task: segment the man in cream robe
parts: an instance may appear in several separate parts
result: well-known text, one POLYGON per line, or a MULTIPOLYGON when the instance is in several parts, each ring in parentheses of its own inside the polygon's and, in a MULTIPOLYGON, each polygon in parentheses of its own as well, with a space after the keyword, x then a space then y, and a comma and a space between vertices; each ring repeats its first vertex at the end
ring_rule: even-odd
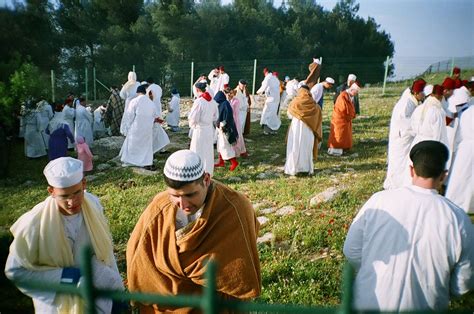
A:
POLYGON ((129 107, 130 117, 123 126, 123 132, 126 137, 120 152, 121 160, 124 166, 152 167, 153 161, 153 130, 155 119, 157 116, 156 107, 146 94, 146 87, 142 85, 137 88, 137 96, 130 102, 129 107))
POLYGON ((169 138, 166 132, 163 128, 161 124, 164 121, 162 117, 162 107, 161 103, 162 91, 161 87, 159 85, 155 84, 152 78, 148 78, 147 81, 148 85, 147 89, 147 93, 148 97, 152 100, 155 106, 157 115, 156 119, 156 123, 154 123, 153 130, 153 152, 155 153, 164 149, 170 142, 169 138))
MULTIPOLYGON (((81 248, 87 244, 92 244, 94 254, 92 258, 94 286, 101 288, 124 290, 121 277, 118 271, 113 251, 112 239, 107 221, 103 213, 103 209, 97 197, 85 191, 86 183, 83 173, 82 161, 68 157, 61 157, 50 162, 45 168, 44 173, 48 182, 48 191, 50 196, 19 218, 11 228, 14 238, 5 267, 5 275, 11 280, 17 281, 21 291, 33 299, 35 313, 64 313, 79 314, 85 312, 83 302, 78 296, 66 295, 27 289, 21 287, 21 282, 30 281, 53 283, 77 284, 81 274, 79 267, 81 248)), ((112 300, 101 299, 96 302, 96 310, 101 313, 110 313, 112 308, 112 300)))
POLYGON ((124 136, 124 126, 129 125, 132 113, 129 109, 129 104, 132 99, 137 95, 136 91, 140 84, 137 80, 136 73, 132 71, 128 73, 128 80, 123 86, 119 94, 121 98, 125 100, 125 106, 121 121, 120 132, 124 136))
POLYGON ((437 141, 423 141, 414 146, 410 152, 412 185, 405 187, 378 192, 369 199, 358 213, 349 229, 344 245, 344 254, 357 273, 354 283, 354 306, 356 310, 392 312, 430 310, 435 311, 443 311, 448 309, 450 295, 458 296, 466 293, 474 288, 474 230, 470 220, 463 210, 437 192, 446 174, 446 162, 448 158, 448 151, 445 145, 437 141))
POLYGON ((385 189, 391 189, 400 187, 404 185, 406 176, 409 176, 409 169, 405 167, 408 165, 408 156, 413 138, 413 133, 411 129, 411 116, 418 105, 424 98, 423 90, 426 84, 424 80, 415 80, 409 92, 405 91, 394 107, 391 118, 389 134, 387 169, 387 175, 383 185, 385 189))
POLYGON ((271 71, 266 68, 263 70, 265 76, 260 88, 256 93, 259 94, 264 94, 266 98, 264 106, 261 117, 260 123, 263 129, 265 135, 271 134, 275 134, 281 125, 281 121, 278 112, 278 108, 280 100, 280 83, 277 77, 274 76, 271 71))
POLYGON ((288 114, 292 119, 287 137, 286 161, 284 170, 285 174, 291 175, 295 175, 300 172, 305 172, 309 174, 313 174, 313 158, 317 160, 318 150, 318 145, 322 140, 322 118, 321 109, 316 103, 312 97, 308 87, 305 85, 298 90, 298 94, 290 103, 288 109, 288 114))
POLYGON ((239 116, 240 126, 236 127, 240 127, 240 134, 249 134, 244 132, 247 128, 250 129, 250 126, 246 127, 247 120, 249 124, 251 120, 246 118, 250 111, 250 96, 247 90, 247 82, 244 80, 239 80, 238 86, 235 89, 236 94, 235 95, 239 102, 239 116))
MULTIPOLYGON (((172 154, 165 163, 164 176, 167 190, 157 195, 143 212, 134 229, 127 245, 127 271, 128 287, 131 292, 156 293, 167 295, 187 294, 191 295, 202 294, 205 282, 206 261, 211 260, 217 263, 216 288, 219 297, 226 299, 236 299, 245 300, 259 297, 261 290, 261 280, 259 259, 256 241, 259 227, 253 207, 247 197, 220 183, 213 181, 205 171, 200 158, 197 154, 188 150, 181 150, 172 154)), ((197 309, 175 307, 158 304, 137 304, 141 313, 198 313, 197 309)))
POLYGON ((218 118, 218 105, 217 103, 206 90, 206 83, 195 83, 197 93, 197 97, 194 101, 188 117, 189 125, 192 134, 190 146, 190 150, 198 154, 200 157, 203 163, 205 171, 212 176, 214 168, 214 153, 213 140, 215 133, 214 125, 218 118))
POLYGON ((85 104, 85 98, 81 98, 77 99, 75 104, 76 108, 75 132, 76 137, 80 136, 84 138, 89 147, 93 142, 93 116, 90 111, 86 109, 85 104))

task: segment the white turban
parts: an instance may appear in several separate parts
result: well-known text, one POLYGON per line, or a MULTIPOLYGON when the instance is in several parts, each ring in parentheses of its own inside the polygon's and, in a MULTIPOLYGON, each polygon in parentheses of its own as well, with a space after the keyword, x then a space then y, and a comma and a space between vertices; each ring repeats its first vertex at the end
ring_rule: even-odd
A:
POLYGON ((423 93, 427 96, 431 94, 432 94, 433 90, 433 85, 429 84, 431 85, 426 85, 423 90, 423 93))
POLYGON ((49 185, 53 187, 60 188, 67 188, 75 185, 79 183, 83 178, 83 164, 80 160, 69 157, 60 157, 49 162, 46 166, 43 172, 46 178, 49 185))
POLYGON ((357 78, 356 75, 352 74, 349 74, 347 80, 348 84, 350 81, 356 81, 357 78))

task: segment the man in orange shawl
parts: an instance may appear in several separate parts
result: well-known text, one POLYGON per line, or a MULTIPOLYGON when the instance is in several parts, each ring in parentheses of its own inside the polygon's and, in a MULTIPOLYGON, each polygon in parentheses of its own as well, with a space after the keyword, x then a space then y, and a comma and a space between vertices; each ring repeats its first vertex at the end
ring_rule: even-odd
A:
POLYGON ((298 91, 297 96, 291 102, 288 109, 288 115, 291 116, 292 120, 287 137, 287 148, 285 168, 285 174, 291 175, 295 175, 300 172, 306 172, 311 175, 314 169, 313 158, 317 160, 318 150, 318 144, 322 139, 322 120, 321 107, 313 100, 308 85, 303 85, 298 91))
POLYGON ((341 156, 344 150, 352 149, 352 119, 354 119, 356 115, 353 103, 353 99, 358 93, 360 89, 358 82, 352 84, 349 88, 342 92, 338 97, 334 106, 331 121, 330 130, 330 134, 328 142, 328 154, 336 156, 341 156))
MULTIPOLYGON (((183 150, 173 153, 167 160, 164 169, 165 182, 168 187, 166 191, 158 194, 143 212, 131 236, 127 246, 127 273, 129 291, 170 295, 185 294, 192 295, 201 294, 206 283, 204 278, 207 261, 212 260, 217 263, 216 289, 220 297, 227 299, 250 299, 259 296, 261 291, 261 280, 259 259, 256 242, 259 225, 251 204, 245 196, 210 178, 209 174, 205 172, 200 157, 190 150, 183 150)), ((198 309, 173 307, 160 304, 137 304, 141 313, 200 313, 198 309)))

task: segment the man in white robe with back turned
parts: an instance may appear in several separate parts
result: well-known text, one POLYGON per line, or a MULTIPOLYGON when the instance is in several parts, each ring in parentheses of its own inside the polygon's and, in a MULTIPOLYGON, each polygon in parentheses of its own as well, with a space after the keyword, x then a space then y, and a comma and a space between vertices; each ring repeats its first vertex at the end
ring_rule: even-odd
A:
POLYGON ((126 137, 121 149, 120 154, 123 167, 124 166, 134 166, 143 167, 147 169, 153 170, 153 130, 155 119, 157 115, 156 107, 146 94, 146 85, 142 85, 137 88, 137 96, 131 100, 129 105, 130 117, 124 125, 123 130, 126 137))
POLYGON ((129 125, 130 123, 129 119, 131 118, 131 113, 129 109, 129 104, 132 99, 137 95, 136 91, 140 84, 137 80, 136 73, 132 71, 128 73, 128 79, 126 83, 122 87, 119 94, 121 98, 125 100, 125 105, 124 110, 121 121, 120 129, 120 133, 125 136, 124 131, 124 125, 129 125))
MULTIPOLYGON (((124 290, 122 279, 118 271, 113 251, 112 237, 101 205, 97 197, 85 191, 86 181, 83 175, 83 166, 82 161, 68 157, 60 157, 48 163, 44 170, 44 174, 47 180, 49 197, 21 216, 10 229, 14 237, 5 268, 6 277, 11 280, 27 282, 32 281, 57 284, 61 283, 77 285, 81 276, 79 267, 81 250, 84 245, 91 244, 93 252, 92 260, 94 285, 99 288, 124 290)), ((83 300, 77 296, 22 288, 20 283, 17 284, 23 293, 32 298, 36 313, 85 313, 83 300)), ((101 299, 96 301, 96 310, 100 313, 111 313, 112 307, 112 299, 101 299)))
POLYGON ((250 100, 250 96, 247 90, 247 83, 244 79, 239 80, 238 86, 235 89, 235 97, 238 99, 239 103, 239 116, 240 126, 236 126, 241 129, 239 133, 243 135, 246 128, 247 114, 249 112, 250 100))
POLYGON ((75 135, 76 139, 79 136, 84 137, 85 141, 90 148, 93 142, 93 116, 91 112, 85 108, 85 98, 81 97, 75 100, 76 113, 75 128, 75 135))
POLYGON ((416 108, 424 98, 423 90, 426 84, 425 80, 419 79, 414 81, 409 92, 405 91, 394 107, 391 118, 389 134, 388 153, 388 165, 386 178, 383 185, 384 189, 392 189, 401 187, 406 183, 405 178, 409 177, 408 160, 408 156, 414 136, 411 127, 411 116, 416 108))
POLYGON ((350 227, 343 248, 344 254, 357 273, 354 283, 354 310, 391 312, 428 310, 435 311, 448 310, 450 295, 459 296, 474 289, 474 231, 470 219, 463 210, 437 192, 446 175, 446 163, 449 154, 446 146, 438 141, 422 141, 411 149, 409 156, 414 166, 409 166, 413 182, 410 186, 378 192, 369 199, 358 213, 350 227))
POLYGON ((278 110, 280 99, 280 83, 277 77, 276 78, 268 68, 264 68, 263 71, 264 75, 264 79, 259 90, 255 93, 260 94, 264 94, 266 98, 264 106, 261 117, 260 123, 264 131, 264 135, 275 134, 281 125, 281 121, 278 114, 278 110))
POLYGON ((164 150, 165 148, 170 142, 169 138, 166 132, 161 125, 164 121, 162 115, 162 106, 161 101, 162 93, 162 89, 159 85, 155 84, 153 78, 149 77, 147 80, 148 85, 147 89, 147 93, 148 97, 152 100, 156 108, 157 115, 156 119, 156 123, 154 123, 153 132, 153 152, 155 153, 164 150))
POLYGON ((188 117, 189 125, 192 134, 190 146, 190 150, 198 154, 202 161, 205 171, 212 176, 214 168, 214 152, 213 141, 215 134, 215 130, 214 125, 218 118, 218 104, 206 90, 207 83, 199 82, 195 84, 197 94, 197 97, 194 101, 188 117))

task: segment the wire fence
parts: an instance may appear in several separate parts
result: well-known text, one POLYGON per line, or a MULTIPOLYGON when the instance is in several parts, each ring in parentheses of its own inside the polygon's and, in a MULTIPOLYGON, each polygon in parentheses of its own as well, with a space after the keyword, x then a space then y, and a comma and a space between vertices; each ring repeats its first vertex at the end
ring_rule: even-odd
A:
POLYGON ((427 74, 445 72, 451 74, 454 67, 456 66, 464 70, 469 69, 474 69, 474 56, 469 56, 467 57, 452 58, 450 59, 444 60, 430 64, 424 73, 427 74))

